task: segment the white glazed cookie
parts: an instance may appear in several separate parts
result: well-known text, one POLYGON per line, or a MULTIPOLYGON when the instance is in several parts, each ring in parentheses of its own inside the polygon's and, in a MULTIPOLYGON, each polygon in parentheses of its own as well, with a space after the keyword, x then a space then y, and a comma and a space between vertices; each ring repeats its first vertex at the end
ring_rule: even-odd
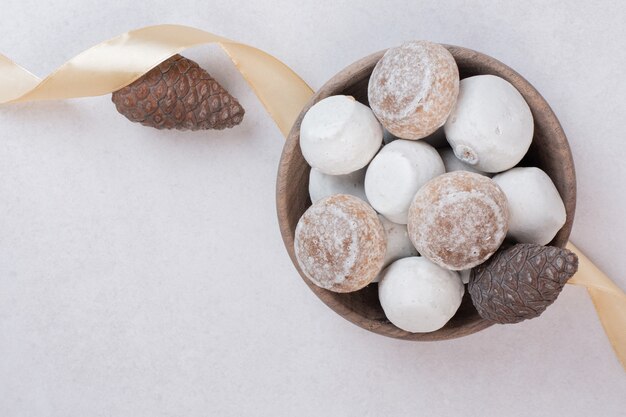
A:
POLYGON ((531 110, 519 91, 507 81, 499 77, 491 75, 478 75, 461 80, 458 100, 444 127, 447 140, 458 158, 484 172, 497 173, 511 168, 519 162, 527 152, 532 141, 534 126, 531 110))
POLYGON ((384 229, 374 210, 366 203, 354 196, 338 194, 325 198, 312 205, 299 220, 295 232, 294 246, 296 258, 302 272, 317 286, 336 292, 351 292, 363 288, 375 278, 382 268, 386 253, 386 238, 384 229))
POLYGON ((369 202, 375 210, 394 223, 403 224, 407 223, 408 210, 415 193, 429 180, 445 172, 444 165, 437 151, 431 146, 421 141, 395 140, 384 147, 372 161, 367 170, 365 180, 365 192, 369 202))
POLYGON ((309 179, 309 192, 311 200, 314 203, 325 197, 337 194, 346 194, 353 195, 365 201, 367 201, 364 189, 364 181, 366 169, 364 168, 348 174, 342 175, 331 175, 325 174, 315 168, 311 168, 309 179))
MULTIPOLYGON (((386 219, 382 215, 378 215, 385 230, 387 241, 387 248, 383 268, 389 265, 393 262, 399 259, 419 255, 409 238, 406 225, 393 223, 386 219)), ((380 281, 381 273, 374 279, 373 283, 380 281)))
POLYGON ((358 102, 352 97, 339 95, 326 98, 317 103, 308 110, 302 121, 300 129, 300 146, 304 157, 310 166, 330 175, 338 175, 351 173, 366 166, 381 147, 383 135, 382 127, 369 107, 358 102))
POLYGON ((437 149, 440 155, 444 164, 446 172, 463 171, 471 172, 476 173, 481 175, 490 176, 484 172, 477 169, 473 166, 466 163, 457 158, 452 149, 448 147, 441 149, 437 149))
POLYGON ((396 326, 408 332, 430 332, 440 329, 452 318, 460 306, 464 292, 464 287, 458 273, 441 268, 423 257, 409 257, 397 261, 390 265, 382 274, 382 279, 379 285, 379 298, 386 317, 396 326))
POLYGON ((557 189, 548 175, 541 169, 534 167, 515 168, 497 175, 493 179, 500 187, 507 196, 510 218, 508 235, 520 243, 532 243, 540 245, 546 245, 551 241, 566 222, 566 212, 564 204, 557 189))
POLYGON ((444 124, 456 101, 459 89, 459 77, 458 68, 454 59, 447 49, 438 44, 425 41, 412 41, 395 48, 389 48, 372 71, 368 86, 368 99, 372 109, 385 128, 395 136, 406 139, 420 139, 428 136, 444 124))
POLYGON ((499 247, 506 236, 509 217, 506 196, 494 181, 482 175, 463 171, 458 171, 442 175, 430 181, 418 191, 410 207, 408 227, 409 236, 419 253, 441 267, 452 270, 469 269, 487 260, 499 247))

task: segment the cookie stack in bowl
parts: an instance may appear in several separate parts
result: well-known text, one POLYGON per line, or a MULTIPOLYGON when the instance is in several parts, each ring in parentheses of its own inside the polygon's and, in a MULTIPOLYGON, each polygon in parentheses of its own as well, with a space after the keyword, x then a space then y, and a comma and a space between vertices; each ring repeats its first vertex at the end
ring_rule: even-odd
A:
POLYGON ((469 292, 480 315, 496 322, 514 322, 539 315, 555 298, 577 265, 574 255, 561 249, 546 247, 565 222, 565 207, 551 179, 536 167, 517 167, 533 140, 533 117, 521 94, 505 80, 489 74, 460 79, 455 60, 443 46, 419 40, 388 50, 376 66, 369 80, 368 98, 371 108, 347 96, 331 96, 310 107, 300 125, 300 144, 304 158, 312 166, 309 185, 313 205, 302 215, 295 232, 295 254, 301 270, 314 284, 335 292, 353 292, 378 281, 379 299, 387 317, 395 326, 410 332, 432 332, 442 327, 456 313, 465 289, 463 279, 469 280, 469 292))

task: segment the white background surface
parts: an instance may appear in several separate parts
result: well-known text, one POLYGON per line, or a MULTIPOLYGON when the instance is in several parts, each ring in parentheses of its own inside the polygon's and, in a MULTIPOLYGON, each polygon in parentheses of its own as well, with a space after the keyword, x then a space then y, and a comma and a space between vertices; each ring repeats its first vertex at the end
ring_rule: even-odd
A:
MULTIPOLYGON (((283 139, 239 74, 216 48, 199 48, 188 52, 239 98, 247 110, 243 125, 230 131, 202 133, 161 132, 130 123, 116 113, 109 97, 0 107, 0 417, 77 416, 405 416, 626 416, 626 379, 602 331, 591 302, 583 289, 569 287, 541 318, 513 326, 497 326, 461 340, 419 344, 383 338, 351 325, 320 303, 303 284, 285 253, 275 218, 274 181, 283 139)), ((132 28, 157 23, 186 23, 252 44, 284 60, 315 88, 343 67, 366 54, 416 38, 467 46, 499 58, 529 79, 550 102, 570 139, 578 173, 578 209, 572 239, 624 289, 626 282, 625 164, 626 138, 624 131, 626 3, 618 1, 431 2, 405 1, 334 2, 329 0, 256 2, 187 0, 140 2, 134 0, 41 2, 33 0, 2 0, 0 16, 0 51, 39 75, 45 75, 81 50, 132 28)))

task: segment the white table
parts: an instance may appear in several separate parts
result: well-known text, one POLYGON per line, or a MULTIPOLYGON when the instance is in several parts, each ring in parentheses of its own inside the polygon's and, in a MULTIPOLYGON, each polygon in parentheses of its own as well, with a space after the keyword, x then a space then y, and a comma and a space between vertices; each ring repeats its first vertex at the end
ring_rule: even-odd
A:
MULTIPOLYGON (((217 48, 199 48, 188 52, 239 98, 247 110, 243 125, 230 131, 201 133, 161 132, 130 123, 116 113, 109 97, 0 107, 0 417, 75 416, 406 416, 626 416, 626 379, 604 335, 586 291, 569 286, 541 318, 511 326, 495 326, 471 337, 441 343, 410 343, 380 337, 349 324, 318 301, 300 279, 285 253, 275 218, 274 181, 283 138, 238 73, 217 48)), ((341 68, 367 54, 416 37, 465 46, 490 54, 518 70, 537 87, 553 107, 569 137, 576 162, 579 200, 572 240, 622 287, 626 289, 625 223, 626 137, 624 130, 626 3, 618 1, 520 2, 341 2, 322 0, 306 2, 230 2, 113 0, 108 2, 4 0, 0 10, 0 51, 39 75, 45 75, 81 50, 132 28, 159 23, 178 23, 196 26, 258 46, 284 60, 316 88, 341 68)))

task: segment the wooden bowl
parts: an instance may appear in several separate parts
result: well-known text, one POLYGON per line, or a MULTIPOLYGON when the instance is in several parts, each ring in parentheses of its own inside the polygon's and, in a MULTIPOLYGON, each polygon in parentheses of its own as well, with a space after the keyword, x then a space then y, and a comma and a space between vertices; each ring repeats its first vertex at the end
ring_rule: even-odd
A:
MULTIPOLYGON (((367 91, 369 76, 385 50, 366 57, 352 64, 330 79, 311 99, 300 114, 291 131, 284 147, 278 171, 277 186, 277 207, 280 230, 289 255, 305 283, 322 301, 337 313, 360 327, 382 335, 406 340, 429 341, 449 339, 468 335, 489 327, 492 323, 479 316, 466 291, 461 306, 453 318, 442 329, 428 333, 412 333, 399 329, 387 320, 378 299, 377 283, 371 284, 358 292, 339 294, 317 287, 306 278, 298 266, 294 253, 294 233, 299 218, 311 204, 308 191, 309 167, 302 155, 299 144, 299 134, 302 117, 313 104, 327 97, 340 94, 353 96, 362 103, 368 104, 367 91)), ((466 48, 446 45, 458 64, 461 78, 483 74, 492 74, 506 79, 518 89, 529 104, 534 118, 535 128, 533 142, 527 155, 519 166, 538 166, 549 175, 555 184, 565 204, 567 215, 566 223, 550 245, 564 247, 569 237, 575 212, 576 186, 574 165, 567 139, 557 118, 545 100, 530 83, 509 67, 493 58, 466 48)))

